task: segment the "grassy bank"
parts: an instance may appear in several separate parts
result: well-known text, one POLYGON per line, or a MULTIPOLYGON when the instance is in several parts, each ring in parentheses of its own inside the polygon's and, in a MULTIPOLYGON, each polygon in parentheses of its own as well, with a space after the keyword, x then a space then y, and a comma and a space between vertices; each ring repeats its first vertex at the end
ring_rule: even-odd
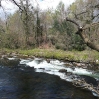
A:
POLYGON ((96 62, 96 60, 98 64, 99 60, 98 62, 99 58, 99 52, 93 51, 94 50, 89 51, 85 50, 87 51, 66 51, 51 49, 39 49, 25 50, 19 50, 21 49, 15 50, 8 49, 4 49, 2 50, 1 51, 1 52, 6 53, 16 53, 16 52, 20 54, 21 55, 29 56, 33 56, 47 58, 57 59, 67 61, 68 60, 72 61, 76 61, 80 62, 78 61, 82 62, 80 61, 85 62, 89 61, 92 62, 96 62))

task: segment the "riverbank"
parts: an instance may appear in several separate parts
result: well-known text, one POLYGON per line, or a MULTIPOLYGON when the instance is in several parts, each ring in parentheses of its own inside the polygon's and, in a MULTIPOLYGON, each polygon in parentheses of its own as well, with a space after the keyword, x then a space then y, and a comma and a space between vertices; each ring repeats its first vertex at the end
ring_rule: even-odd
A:
MULTIPOLYGON (((98 96, 99 94, 97 90, 92 86, 91 86, 89 81, 92 83, 93 80, 96 82, 96 84, 99 79, 98 72, 99 74, 99 68, 93 69, 93 67, 97 67, 94 65, 93 66, 88 63, 86 64, 81 62, 84 62, 80 60, 79 61, 79 63, 75 62, 78 61, 79 60, 75 60, 71 59, 70 61, 68 58, 68 62, 64 62, 62 61, 67 61, 67 59, 65 60, 61 58, 62 59, 61 61, 57 60, 56 59, 55 56, 51 57, 47 57, 45 56, 45 60, 44 57, 44 56, 39 56, 39 54, 46 55, 44 53, 50 54, 48 53, 51 53, 53 55, 57 55, 57 53, 63 53, 60 55, 64 55, 66 57, 67 57, 66 55, 75 55, 72 57, 77 57, 77 55, 79 55, 78 59, 79 58, 85 54, 85 52, 89 55, 90 54, 86 52, 88 51, 79 52, 77 51, 66 51, 68 52, 57 50, 51 50, 39 49, 35 49, 31 50, 4 50, 1 52, 1 56, 2 56, 0 61, 1 66, 6 66, 12 68, 21 69, 19 70, 24 71, 26 69, 29 73, 32 69, 32 71, 39 72, 39 73, 42 72, 47 73, 52 75, 56 75, 60 77, 60 78, 73 83, 73 85, 80 87, 84 89, 92 91, 93 95, 98 96), (89 83, 85 83, 88 82, 82 79, 84 78, 79 77, 82 75, 86 75, 84 79, 87 77, 87 80, 91 77, 91 80, 90 80, 88 81, 89 83), (34 58, 36 57, 42 57, 44 58, 34 58), (88 67, 92 67, 92 68, 88 68, 88 67), (47 59, 50 58, 52 59, 47 59), (33 52, 34 50, 34 54, 33 52), (36 56, 37 54, 38 56, 36 56), (53 59, 54 57, 55 59, 53 59), (92 81, 92 77, 93 79, 92 81), (42 52, 43 51, 45 52, 42 52), (97 79, 94 79, 95 78, 97 79)), ((95 55, 95 54, 96 53, 92 54, 95 55)), ((87 62, 89 61, 87 60, 86 60, 87 62)), ((97 66, 98 67, 99 67, 99 65, 97 66)), ((90 55, 92 55, 91 53, 90 55)))
POLYGON ((93 51, 94 50, 88 51, 89 50, 81 51, 67 51, 52 49, 35 49, 27 50, 13 49, 15 50, 9 49, 1 49, 0 52, 2 54, 9 54, 9 55, 13 54, 11 55, 15 54, 25 57, 41 57, 45 58, 56 59, 66 61, 76 62, 74 61, 79 62, 89 62, 95 64, 99 64, 99 52, 93 51))

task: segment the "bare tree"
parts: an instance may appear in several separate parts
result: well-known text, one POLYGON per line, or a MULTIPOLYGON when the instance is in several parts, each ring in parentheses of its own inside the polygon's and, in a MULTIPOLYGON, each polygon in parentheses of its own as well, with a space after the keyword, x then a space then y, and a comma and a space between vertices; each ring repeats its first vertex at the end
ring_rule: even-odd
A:
MULTIPOLYGON (((72 17, 70 17, 70 16, 65 19, 65 21, 68 21, 73 23, 77 27, 77 31, 76 34, 77 34, 82 38, 86 45, 92 49, 93 49, 99 52, 99 44, 95 43, 95 41, 92 41, 87 35, 86 37, 86 33, 85 31, 89 29, 90 32, 94 32, 95 30, 90 31, 90 29, 94 26, 99 25, 99 24, 98 22, 94 23, 94 21, 98 16, 99 18, 99 14, 96 14, 95 16, 94 11, 98 8, 99 2, 97 0, 93 1, 95 0, 89 0, 83 1, 85 0, 78 0, 80 1, 79 4, 76 5, 76 4, 72 6, 75 6, 75 10, 74 8, 72 12, 72 17), (83 4, 83 6, 80 5, 80 2, 84 3, 83 4), (78 10, 79 9, 81 10, 78 10)), ((99 32, 98 30, 97 32, 99 32)), ((95 39, 96 41, 96 38, 95 39)))

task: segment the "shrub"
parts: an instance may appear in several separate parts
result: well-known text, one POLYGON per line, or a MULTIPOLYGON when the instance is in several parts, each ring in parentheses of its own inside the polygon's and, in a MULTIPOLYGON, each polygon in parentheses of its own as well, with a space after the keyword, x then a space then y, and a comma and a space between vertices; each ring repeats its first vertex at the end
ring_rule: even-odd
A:
POLYGON ((57 43, 56 45, 55 43, 55 48, 57 49, 66 50, 67 49, 65 45, 61 43, 57 43))

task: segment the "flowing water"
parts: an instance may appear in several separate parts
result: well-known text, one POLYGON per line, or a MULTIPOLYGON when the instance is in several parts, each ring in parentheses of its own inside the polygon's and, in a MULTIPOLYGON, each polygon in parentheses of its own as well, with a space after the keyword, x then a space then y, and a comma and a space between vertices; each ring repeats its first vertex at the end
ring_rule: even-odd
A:
MULTIPOLYGON (((59 72, 60 69, 65 69, 69 72, 73 72, 72 73, 81 75, 84 74, 88 75, 92 75, 92 71, 89 71, 85 69, 79 68, 72 69, 68 67, 66 67, 64 62, 61 62, 57 60, 50 60, 50 62, 48 62, 45 60, 39 58, 31 59, 21 59, 15 62, 16 58, 7 58, 9 59, 0 60, 0 99, 89 99, 99 99, 99 98, 93 95, 91 91, 86 90, 73 86, 72 81, 71 83, 72 79, 64 74, 64 73, 59 72)), ((97 80, 98 78, 99 76, 97 76, 97 80)))

